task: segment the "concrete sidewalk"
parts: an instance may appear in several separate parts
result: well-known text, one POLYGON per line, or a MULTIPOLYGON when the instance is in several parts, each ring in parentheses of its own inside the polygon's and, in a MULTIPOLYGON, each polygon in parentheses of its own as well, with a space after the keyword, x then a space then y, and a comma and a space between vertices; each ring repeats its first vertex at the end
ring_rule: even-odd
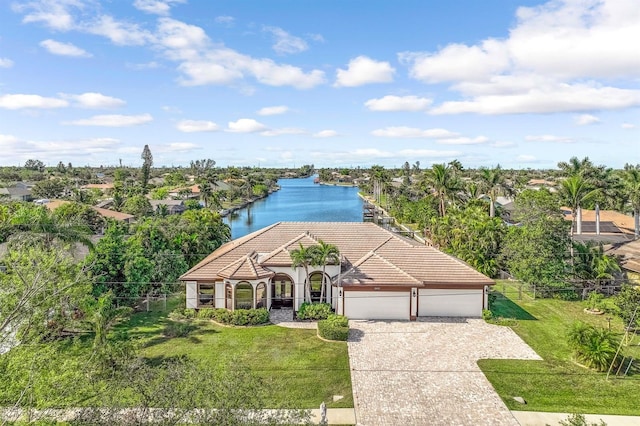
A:
MULTIPOLYGON (((327 411, 327 419, 329 425, 355 425, 356 423, 355 408, 328 408, 327 411)), ((321 419, 321 414, 319 409, 310 409, 311 415, 311 421, 316 424, 319 424, 321 419)))
MULTIPOLYGON (((569 414, 565 413, 535 412, 529 411, 513 411, 511 412, 521 426, 542 426, 546 425, 555 426, 568 418, 569 414)), ((590 423, 598 423, 602 420, 609 426, 640 426, 640 416, 607 415, 591 414, 585 414, 586 420, 590 423)))

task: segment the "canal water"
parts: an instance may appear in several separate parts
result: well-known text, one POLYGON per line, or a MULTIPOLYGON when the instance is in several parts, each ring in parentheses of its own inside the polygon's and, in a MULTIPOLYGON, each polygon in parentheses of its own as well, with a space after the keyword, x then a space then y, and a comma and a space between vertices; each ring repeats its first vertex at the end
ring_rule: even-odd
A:
POLYGON ((307 222, 311 221, 324 222, 361 222, 363 213, 363 202, 359 196, 357 187, 334 186, 313 184, 314 176, 308 178, 298 179, 280 179, 278 183, 281 189, 243 209, 238 210, 225 218, 224 222, 230 225, 233 239, 238 238, 277 222, 284 221, 300 221, 307 222))

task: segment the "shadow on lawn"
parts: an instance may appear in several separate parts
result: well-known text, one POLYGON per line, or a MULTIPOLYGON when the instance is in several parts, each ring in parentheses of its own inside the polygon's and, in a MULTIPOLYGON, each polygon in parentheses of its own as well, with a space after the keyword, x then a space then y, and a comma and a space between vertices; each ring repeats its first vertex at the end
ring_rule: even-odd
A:
POLYGON ((498 296, 498 297, 493 304, 492 309, 493 314, 495 317, 510 318, 521 320, 536 320, 538 319, 520 306, 509 299, 503 296, 498 296))

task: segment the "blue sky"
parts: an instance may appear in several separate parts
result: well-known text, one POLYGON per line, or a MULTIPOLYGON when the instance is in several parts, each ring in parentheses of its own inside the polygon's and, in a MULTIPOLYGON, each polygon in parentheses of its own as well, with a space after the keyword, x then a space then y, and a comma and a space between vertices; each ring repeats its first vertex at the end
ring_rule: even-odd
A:
POLYGON ((550 168, 574 155, 614 167, 640 162, 640 9, 636 0, 493 0, 419 1, 269 0, 223 1, 185 0, 0 0, 0 165, 17 165, 32 157, 54 166, 59 161, 76 165, 140 165, 143 145, 149 144, 156 165, 187 165, 191 159, 212 158, 221 166, 296 166, 312 163, 319 167, 384 165, 390 167, 418 161, 424 166, 458 159, 467 167, 502 165, 507 168, 550 168))

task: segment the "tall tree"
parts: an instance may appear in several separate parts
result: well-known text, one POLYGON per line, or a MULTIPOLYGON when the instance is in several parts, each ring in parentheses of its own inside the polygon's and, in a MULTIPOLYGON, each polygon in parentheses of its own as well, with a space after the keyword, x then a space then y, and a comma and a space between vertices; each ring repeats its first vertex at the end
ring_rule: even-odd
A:
POLYGON ((622 176, 624 193, 633 212, 634 220, 634 233, 636 239, 640 238, 640 163, 634 166, 630 164, 626 164, 622 176))
POLYGON ((340 262, 340 254, 339 249, 335 245, 327 243, 319 239, 318 245, 311 247, 312 251, 312 255, 314 258, 314 264, 322 265, 322 285, 320 299, 321 303, 324 298, 326 286, 329 280, 326 279, 326 266, 329 264, 335 264, 340 262))
POLYGON ((57 245, 51 246, 30 243, 26 244, 13 244, 2 260, 7 272, 0 274, 0 344, 15 335, 19 341, 24 341, 32 337, 43 336, 54 321, 58 322, 63 321, 89 290, 89 282, 84 272, 64 247, 57 245))
POLYGON ((574 233, 577 221, 577 214, 582 204, 591 200, 598 194, 599 190, 594 188, 582 175, 578 174, 568 177, 560 182, 560 193, 564 202, 566 202, 572 213, 572 226, 570 234, 573 241, 574 233))
POLYGON ((145 145, 142 152, 141 157, 143 161, 141 172, 142 176, 141 177, 141 183, 144 195, 147 191, 147 187, 150 176, 150 171, 153 164, 153 157, 150 150, 148 145, 145 145))
POLYGON ((480 168, 480 181, 482 189, 490 199, 490 217, 495 217, 495 206, 496 200, 499 195, 509 195, 513 194, 513 189, 507 182, 503 171, 499 164, 496 167, 491 169, 487 168, 480 168))
POLYGON ((207 175, 211 169, 215 166, 216 162, 212 159, 203 159, 199 160, 191 161, 190 166, 191 171, 196 178, 196 180, 207 175))
POLYGON ((134 310, 129 307, 116 307, 113 302, 113 293, 110 291, 95 298, 90 298, 86 300, 84 304, 85 322, 88 323, 94 333, 93 349, 96 350, 106 346, 107 336, 108 332, 120 321, 127 318, 134 310))
POLYGON ((311 297, 309 277, 309 267, 314 261, 313 252, 310 247, 305 247, 299 242, 299 248, 295 249, 290 252, 290 256, 292 261, 292 267, 294 268, 303 267, 305 272, 304 289, 305 287, 305 301, 311 303, 311 297))
POLYGON ((424 182, 432 191, 434 195, 439 201, 439 212, 442 217, 446 215, 447 203, 453 201, 456 197, 457 193, 462 189, 462 185, 451 165, 439 164, 434 164, 431 170, 426 170, 424 178, 424 182))

